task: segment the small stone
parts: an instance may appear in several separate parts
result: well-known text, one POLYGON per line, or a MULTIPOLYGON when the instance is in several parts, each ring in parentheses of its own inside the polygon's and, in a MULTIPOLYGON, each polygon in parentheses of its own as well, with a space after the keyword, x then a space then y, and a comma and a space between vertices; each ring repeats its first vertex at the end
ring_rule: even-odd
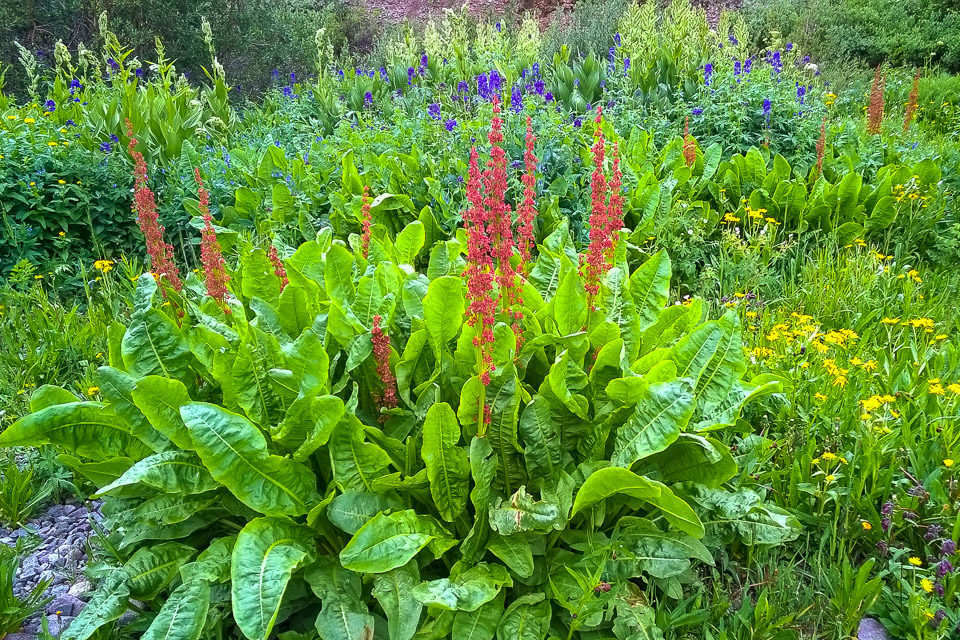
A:
POLYGON ((47 618, 49 631, 51 635, 58 637, 69 625, 73 621, 73 617, 66 616, 48 615, 47 618))
POLYGON ((91 582, 85 578, 81 578, 69 588, 68 593, 72 596, 81 596, 90 592, 93 591, 93 586, 91 582))
POLYGON ((63 584, 58 584, 50 589, 50 593, 54 596, 60 596, 68 593, 69 589, 69 585, 63 584))
POLYGON ((5 636, 4 640, 35 640, 35 634, 29 633, 13 633, 5 636))
POLYGON ((50 569, 44 569, 40 574, 39 579, 40 581, 49 580, 51 581, 54 580, 55 576, 54 572, 50 569))
POLYGON ((66 594, 57 597, 46 606, 45 611, 48 615, 56 615, 74 617, 78 614, 86 604, 73 595, 66 594), (58 610, 61 613, 57 614, 58 610))
POLYGON ((46 558, 46 564, 51 567, 58 565, 61 561, 61 556, 56 553, 49 553, 46 558))
POLYGON ((890 635, 882 624, 876 620, 871 618, 863 618, 860 623, 857 636, 859 640, 890 640, 890 635))
POLYGON ((64 506, 57 504, 52 506, 51 506, 45 514, 47 518, 58 518, 64 514, 64 506))

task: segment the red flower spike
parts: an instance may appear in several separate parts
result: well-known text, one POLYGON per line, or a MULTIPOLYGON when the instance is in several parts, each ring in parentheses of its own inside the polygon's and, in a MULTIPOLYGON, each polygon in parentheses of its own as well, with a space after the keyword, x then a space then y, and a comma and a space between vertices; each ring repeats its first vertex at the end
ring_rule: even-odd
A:
POLYGON ((367 260, 369 253, 369 248, 371 237, 371 231, 372 221, 370 212, 371 204, 368 199, 369 197, 369 186, 364 186, 362 198, 363 204, 361 213, 362 227, 361 249, 363 258, 367 260))
POLYGON ((622 172, 620 168, 620 159, 618 146, 616 142, 613 148, 613 173, 609 185, 610 191, 608 211, 608 221, 607 234, 610 239, 610 246, 606 262, 608 266, 612 266, 615 255, 617 239, 624 223, 623 217, 622 178, 622 172))
POLYGON ((477 150, 474 146, 471 151, 466 192, 469 205, 463 216, 464 225, 468 239, 466 276, 468 307, 468 325, 474 327, 477 333, 473 341, 478 350, 478 374, 484 385, 488 385, 490 380, 489 373, 493 366, 493 327, 496 304, 493 298, 494 273, 491 241, 488 233, 489 213, 481 193, 481 175, 477 150))
POLYGON ((280 280, 280 287, 281 293, 287 285, 288 281, 284 265, 281 259, 279 258, 277 250, 275 246, 271 244, 270 248, 268 252, 268 257, 273 265, 275 274, 280 280))
POLYGON ((390 369, 389 363, 390 351, 390 337, 379 327, 383 317, 375 315, 373 319, 372 340, 374 357, 376 364, 377 374, 384 388, 383 396, 374 397, 379 407, 391 409, 397 407, 396 380, 390 369))
POLYGON ((536 215, 535 199, 536 172, 538 159, 534 153, 534 144, 536 140, 532 130, 532 118, 527 116, 526 149, 524 155, 526 173, 521 179, 524 185, 524 197, 518 212, 518 235, 520 255, 525 269, 529 268, 530 252, 535 243, 533 228, 533 222, 536 215))
POLYGON ((921 70, 918 68, 915 75, 909 96, 905 114, 903 129, 904 132, 908 131, 917 108, 919 92, 919 83, 921 75, 921 70))
POLYGON ((195 167, 194 174, 198 186, 199 208, 203 217, 204 227, 201 233, 201 259, 204 271, 207 294, 218 302, 227 314, 231 312, 229 308, 225 306, 225 299, 228 292, 226 285, 230 278, 225 269, 225 263, 212 223, 212 218, 209 207, 209 194, 203 185, 199 169, 195 167))
POLYGON ((602 121, 602 106, 597 106, 595 142, 592 148, 595 169, 591 177, 592 194, 592 212, 589 218, 589 245, 582 271, 585 281, 585 287, 590 297, 596 296, 599 290, 599 278, 606 269, 606 256, 611 243, 608 233, 608 210, 607 199, 608 185, 604 170, 605 144, 601 125, 602 121))
POLYGON ((881 71, 881 67, 879 64, 876 70, 875 77, 871 86, 870 101, 867 114, 867 127, 868 133, 875 134, 880 133, 884 114, 884 99, 885 79, 881 71))
POLYGON ((134 189, 133 210, 136 215, 138 225, 144 237, 147 252, 150 257, 152 270, 156 276, 165 278, 177 292, 183 288, 179 272, 172 259, 174 248, 163 240, 164 227, 160 225, 156 206, 155 195, 148 185, 147 166, 142 154, 136 150, 137 141, 133 136, 132 124, 127 118, 126 123, 129 140, 128 151, 134 163, 134 189))
POLYGON ((683 146, 683 154, 686 165, 689 167, 693 166, 696 160, 696 143, 693 137, 689 133, 689 116, 687 116, 685 122, 683 146))

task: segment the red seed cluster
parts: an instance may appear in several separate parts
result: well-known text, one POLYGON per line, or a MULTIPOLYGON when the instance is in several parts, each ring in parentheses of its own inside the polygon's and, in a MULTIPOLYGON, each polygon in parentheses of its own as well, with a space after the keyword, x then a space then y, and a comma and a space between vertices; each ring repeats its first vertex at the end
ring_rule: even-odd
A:
POLYGON ((159 222, 154 192, 148 187, 147 166, 142 153, 136 150, 137 141, 133 136, 132 123, 127 119, 126 123, 129 140, 128 151, 134 163, 134 194, 133 209, 136 215, 138 224, 145 239, 146 248, 151 260, 151 266, 156 276, 165 278, 177 292, 183 288, 178 270, 173 261, 173 247, 163 240, 164 227, 159 222))
POLYGON ((361 212, 362 229, 361 246, 362 255, 364 259, 368 259, 371 236, 372 219, 370 211, 371 207, 371 203, 369 200, 369 187, 365 185, 362 196, 363 204, 361 212))
POLYGON ((623 224, 622 175, 620 165, 618 145, 614 145, 612 178, 608 181, 604 168, 605 150, 605 142, 601 126, 602 122, 602 108, 598 105, 596 119, 595 142, 592 148, 595 168, 591 178, 591 193, 592 203, 589 221, 589 245, 585 256, 581 257, 581 273, 585 280, 584 285, 591 300, 599 293, 600 278, 612 265, 617 235, 623 224))
POLYGON ((226 285, 230 278, 225 269, 225 264, 212 222, 212 218, 209 207, 209 192, 204 188, 199 169, 195 168, 194 173, 198 188, 199 206, 205 226, 201 232, 201 261, 203 266, 206 286, 208 295, 219 302, 226 312, 230 314, 230 309, 224 305, 228 291, 226 285))
POLYGON ((826 134, 825 128, 826 126, 826 116, 824 116, 821 128, 820 136, 816 145, 817 160, 816 164, 816 168, 818 175, 822 173, 822 168, 825 154, 826 134))
POLYGON ((683 141, 683 154, 685 162, 688 167, 692 167, 696 160, 696 141, 689 133, 689 115, 685 120, 684 136, 683 141))
POLYGON ((280 289, 281 293, 288 284, 288 280, 283 262, 278 256, 278 252, 275 246, 271 244, 268 253, 268 257, 273 266, 275 275, 280 279, 280 289))
POLYGON ((919 93, 919 83, 921 75, 921 70, 918 68, 916 72, 910 94, 909 95, 905 115, 903 128, 904 132, 908 131, 917 108, 919 93))
POLYGON ((884 114, 884 101, 885 79, 881 71, 881 66, 878 64, 871 89, 870 100, 867 116, 867 129, 869 133, 874 134, 880 133, 884 114))
POLYGON ((381 328, 380 324, 383 318, 379 315, 375 315, 373 319, 372 339, 374 356, 378 376, 384 388, 383 395, 375 398, 380 408, 393 408, 397 407, 396 380, 390 369, 389 363, 390 353, 390 337, 381 328))
POLYGON ((538 159, 534 153, 534 144, 536 140, 532 130, 532 120, 529 115, 527 118, 526 147, 524 155, 525 167, 525 173, 521 180, 524 186, 523 198, 518 211, 518 227, 517 231, 520 255, 525 271, 530 263, 530 250, 535 244, 535 240, 533 228, 533 221, 536 215, 535 199, 536 172, 538 159))

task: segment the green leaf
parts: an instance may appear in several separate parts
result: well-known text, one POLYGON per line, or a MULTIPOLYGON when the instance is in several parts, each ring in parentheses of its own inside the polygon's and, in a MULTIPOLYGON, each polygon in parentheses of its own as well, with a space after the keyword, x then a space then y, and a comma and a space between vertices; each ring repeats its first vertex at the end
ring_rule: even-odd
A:
POLYGON ((339 554, 340 560, 344 568, 361 573, 383 573, 406 564, 429 543, 437 540, 442 548, 452 543, 436 522, 427 516, 419 516, 412 510, 393 512, 388 515, 379 513, 361 528, 339 554))
POLYGON ((519 421, 519 433, 524 445, 524 457, 528 473, 532 481, 537 479, 538 485, 556 480, 562 461, 562 451, 560 438, 555 425, 549 400, 537 394, 524 409, 519 421))
POLYGON ((739 316, 731 309, 718 320, 702 324, 678 342, 671 350, 670 359, 676 363, 678 376, 693 378, 696 382, 695 392, 701 411, 710 411, 725 399, 735 382, 741 378, 747 367, 744 353, 739 316))
POLYGON ((130 595, 130 586, 123 568, 118 568, 108 575, 99 586, 88 603, 60 636, 61 640, 87 640, 102 626, 118 619, 126 612, 130 595))
POLYGON ((159 309, 148 309, 143 313, 135 313, 121 343, 122 358, 127 372, 137 378, 149 375, 161 375, 168 378, 183 379, 189 369, 191 354, 188 344, 178 326, 159 309))
POLYGON ((371 640, 374 636, 374 618, 361 598, 362 584, 359 576, 343 568, 332 558, 323 557, 307 569, 305 577, 314 592, 322 601, 322 608, 316 619, 315 626, 322 640, 371 640))
POLYGON ((30 411, 35 413, 50 406, 73 403, 79 400, 77 396, 69 391, 60 387, 48 384, 45 384, 38 388, 33 394, 30 399, 30 411))
POLYGON ((541 592, 522 596, 513 601, 503 614, 497 629, 497 640, 544 640, 549 630, 552 614, 552 608, 549 601, 544 600, 545 595, 541 592))
POLYGON ((203 631, 210 602, 210 586, 206 581, 197 580, 183 583, 171 593, 140 640, 198 640, 203 631))
POLYGON ((416 562, 412 562, 388 572, 375 575, 372 594, 380 604, 387 616, 389 640, 410 640, 416 632, 419 624, 422 605, 414 595, 414 590, 420 581, 419 572, 416 562))
POLYGON ((458 611, 454 617, 452 633, 452 640, 493 640, 496 634, 497 628, 504 611, 505 591, 501 590, 496 598, 473 611, 458 611))
POLYGON ((108 402, 113 409, 114 413, 125 422, 131 434, 144 442, 155 451, 163 451, 171 448, 171 442, 163 435, 153 428, 147 418, 133 402, 132 393, 137 384, 136 378, 124 372, 109 366, 102 366, 97 369, 97 382, 100 388, 101 394, 108 402))
POLYGON ((164 493, 186 495, 202 493, 213 490, 220 486, 210 475, 199 459, 194 453, 185 451, 169 451, 152 455, 137 462, 120 477, 98 491, 98 496, 106 495, 123 487, 142 485, 164 493))
POLYGON ((292 460, 269 454, 263 434, 247 419, 215 405, 204 403, 191 403, 181 407, 181 415, 195 444, 198 455, 215 480, 227 487, 238 499, 252 509, 267 515, 305 515, 320 498, 316 490, 316 478, 308 468, 292 460))
POLYGON ((232 554, 231 570, 233 615, 238 627, 249 640, 266 640, 270 635, 279 613, 282 599, 292 573, 306 560, 310 558, 315 544, 312 531, 308 528, 295 524, 287 518, 269 517, 250 520, 238 535, 232 554))
POLYGON ((641 265, 630 277, 629 285, 630 293, 640 317, 640 330, 642 331, 654 325, 662 312, 669 298, 669 290, 671 275, 671 261, 665 250, 661 249, 641 265))
POLYGON ((175 542, 165 542, 154 546, 142 548, 136 551, 124 566, 124 574, 130 590, 130 596, 140 600, 152 600, 176 577, 181 566, 189 560, 197 551, 191 547, 175 542))
POLYGON ((419 584, 413 590, 413 596, 420 602, 429 606, 448 610, 465 611, 474 611, 497 596, 503 586, 512 586, 513 582, 508 572, 502 565, 482 563, 466 570, 453 580, 444 578, 419 584))
POLYGON ((667 448, 687 425, 694 411, 695 401, 692 392, 692 384, 689 379, 675 379, 670 381, 647 386, 641 392, 634 412, 617 431, 611 465, 629 469, 635 462, 667 448))
POLYGON ((576 270, 569 270, 562 279, 554 297, 551 301, 554 308, 554 314, 560 336, 565 336, 573 334, 582 330, 587 319, 587 305, 586 292, 582 281, 576 270))
POLYGON ((526 579, 533 575, 534 567, 533 551, 527 535, 514 535, 506 536, 495 534, 488 540, 488 549, 508 567, 518 575, 526 579))
POLYGON ((334 479, 341 491, 359 490, 375 493, 373 486, 374 480, 384 475, 391 462, 389 455, 376 444, 365 442, 363 426, 353 414, 348 412, 335 428, 329 442, 329 450, 334 479))
POLYGON ((405 226, 396 236, 395 244, 400 264, 413 264, 415 259, 424 246, 425 240, 425 227, 423 223, 419 221, 415 221, 405 226))
POLYGON ((246 251, 241 254, 241 285, 242 295, 248 300, 255 298, 259 298, 275 308, 279 299, 281 281, 275 273, 273 264, 263 249, 257 248, 250 251, 246 251))
POLYGON ((355 288, 353 281, 353 275, 354 257, 347 249, 340 245, 334 243, 327 252, 325 257, 326 265, 324 274, 326 289, 330 299, 342 305, 349 304, 354 300, 355 288))
POLYGON ((422 458, 425 464, 432 497, 442 518, 448 522, 452 522, 465 510, 468 491, 469 464, 466 451, 458 445, 461 435, 461 430, 455 414, 447 403, 438 403, 431 406, 427 413, 423 428, 422 458))
POLYGON ((692 482, 714 488, 719 486, 736 475, 737 465, 727 447, 721 442, 693 434, 685 433, 664 451, 649 457, 642 461, 637 471, 651 479, 670 484, 677 482, 692 482))
POLYGON ((348 491, 333 498, 327 509, 326 514, 331 523, 352 536, 363 526, 379 513, 391 509, 403 509, 402 503, 385 495, 370 493, 363 491, 348 491))
POLYGON ((619 496, 634 498, 648 503, 660 509, 669 522, 678 529, 697 538, 703 537, 704 531, 701 521, 688 504, 674 494, 666 485, 649 480, 626 469, 618 467, 607 467, 596 471, 589 476, 581 487, 576 496, 571 517, 586 508, 591 506, 604 499, 619 496))
POLYGON ((443 276, 435 279, 430 283, 427 293, 423 300, 423 305, 425 326, 431 346, 439 359, 441 352, 452 339, 456 337, 463 321, 464 307, 464 301, 461 278, 454 276, 443 276))
POLYGON ((137 381, 136 386, 131 393, 133 401, 153 427, 181 449, 193 449, 193 443, 180 415, 180 407, 191 401, 186 386, 178 380, 156 376, 147 376, 137 381))
POLYGON ((105 461, 121 455, 139 460, 153 452, 126 430, 111 408, 98 402, 77 402, 69 404, 52 405, 24 417, 0 433, 0 447, 54 445, 73 455, 98 461, 105 461))

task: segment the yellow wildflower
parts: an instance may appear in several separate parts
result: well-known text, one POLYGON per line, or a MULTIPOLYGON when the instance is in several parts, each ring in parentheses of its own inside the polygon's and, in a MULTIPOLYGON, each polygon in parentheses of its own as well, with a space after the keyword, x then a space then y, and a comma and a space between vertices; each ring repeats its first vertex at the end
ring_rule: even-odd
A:
POLYGON ((914 566, 921 566, 922 562, 920 558, 915 556, 908 558, 909 565, 910 564, 914 566))
POLYGON ((872 525, 870 522, 866 521, 861 521, 861 525, 863 529, 863 530, 868 531, 872 529, 872 525))
POLYGON ((932 581, 927 578, 921 579, 921 587, 925 592, 930 593, 933 591, 934 585, 932 581))
POLYGON ((95 386, 88 387, 86 394, 92 397, 92 396, 97 395, 100 391, 99 387, 95 386))
POLYGON ((104 274, 108 272, 113 269, 114 262, 110 260, 102 259, 94 262, 94 267, 104 273, 104 274))
POLYGON ((929 387, 929 393, 933 395, 944 395, 945 391, 942 385, 938 384, 934 384, 929 387))
POLYGON ((33 124, 37 121, 35 119, 31 117, 28 117, 24 119, 24 122, 27 124, 33 124))
POLYGON ((828 451, 822 454, 822 459, 830 461, 834 460, 838 457, 833 453, 828 451))
POLYGON ((943 460, 943 465, 948 468, 952 467, 954 463, 953 459, 948 458, 943 460))

